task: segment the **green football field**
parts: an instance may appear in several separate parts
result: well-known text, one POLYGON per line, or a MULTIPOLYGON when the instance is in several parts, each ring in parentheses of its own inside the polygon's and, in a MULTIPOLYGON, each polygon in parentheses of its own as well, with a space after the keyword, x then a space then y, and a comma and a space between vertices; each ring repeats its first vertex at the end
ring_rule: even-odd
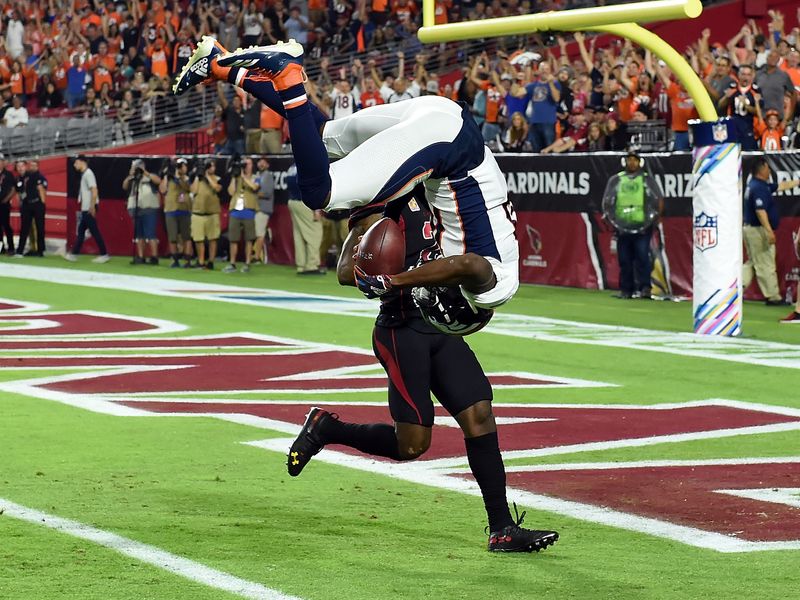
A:
POLYGON ((376 306, 336 284, 334 275, 304 279, 285 266, 256 266, 250 274, 224 274, 128 265, 122 258, 100 266, 83 257, 76 265, 54 258, 0 261, 0 595, 1 599, 274 598, 373 600, 404 598, 793 598, 800 585, 800 327, 777 324, 788 310, 745 303, 745 336, 735 341, 691 337, 691 303, 614 300, 608 291, 523 286, 483 332, 467 338, 493 382, 511 499, 526 513, 525 526, 559 530, 560 542, 540 554, 498 555, 486 553, 485 512, 468 471, 458 429, 439 411, 431 451, 419 462, 390 465, 334 446, 317 456, 298 479, 287 476, 284 453, 310 405, 330 406, 344 419, 389 421, 382 373, 371 354, 371 318, 376 306))

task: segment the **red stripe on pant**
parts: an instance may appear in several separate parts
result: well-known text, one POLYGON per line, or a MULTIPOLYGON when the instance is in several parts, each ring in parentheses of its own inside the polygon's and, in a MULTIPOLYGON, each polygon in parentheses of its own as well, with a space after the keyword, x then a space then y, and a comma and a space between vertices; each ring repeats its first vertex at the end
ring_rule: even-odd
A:
POLYGON ((390 380, 395 386, 403 398, 416 414, 420 424, 422 424, 422 418, 405 385, 399 365, 396 359, 396 343, 394 330, 391 330, 392 341, 394 354, 377 339, 377 334, 373 333, 373 340, 380 356, 385 365, 390 380))

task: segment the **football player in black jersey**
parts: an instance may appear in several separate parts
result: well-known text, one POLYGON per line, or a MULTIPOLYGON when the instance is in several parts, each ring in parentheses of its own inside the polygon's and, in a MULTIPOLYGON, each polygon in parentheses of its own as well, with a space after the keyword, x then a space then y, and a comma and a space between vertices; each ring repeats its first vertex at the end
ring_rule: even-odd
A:
MULTIPOLYGON (((513 519, 507 506, 505 469, 499 447, 497 430, 491 406, 492 388, 475 355, 461 336, 444 334, 428 322, 415 303, 410 289, 394 288, 381 296, 381 305, 373 333, 373 350, 389 376, 388 402, 394 423, 354 424, 341 421, 338 417, 320 408, 312 408, 300 433, 289 452, 287 466, 290 475, 297 477, 312 457, 328 444, 342 444, 366 453, 399 461, 416 459, 430 447, 435 408, 430 397, 431 391, 440 403, 456 420, 464 433, 468 462, 482 493, 489 522, 489 550, 507 552, 537 552, 558 541, 558 533, 520 528, 522 518, 513 519)), ((441 256, 423 196, 391 203, 385 214, 398 221, 404 233, 406 250, 405 268, 410 269, 441 256)), ((337 269, 340 285, 355 285, 353 253, 359 239, 369 227, 382 216, 383 207, 367 206, 353 212, 350 232, 343 246, 337 269)), ((456 286, 476 279, 472 273, 458 273, 454 271, 442 273, 442 280, 433 284, 456 286)))

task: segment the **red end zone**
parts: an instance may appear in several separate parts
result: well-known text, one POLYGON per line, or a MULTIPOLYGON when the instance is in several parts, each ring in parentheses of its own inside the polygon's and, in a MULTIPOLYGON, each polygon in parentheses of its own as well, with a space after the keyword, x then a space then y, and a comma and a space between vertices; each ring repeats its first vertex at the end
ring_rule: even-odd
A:
MULTIPOLYGON (((512 407, 496 406, 494 410, 496 417, 524 419, 548 419, 544 421, 531 421, 499 426, 502 451, 519 451, 524 454, 536 455, 536 450, 585 444, 715 431, 787 423, 800 423, 800 417, 715 405, 665 408, 624 408, 542 407, 521 405, 512 407)), ((232 403, 151 402, 121 401, 122 405, 159 413, 199 413, 246 414, 301 425, 311 405, 307 403, 232 403)), ((424 460, 464 457, 465 453, 461 429, 435 426, 431 448, 424 456, 424 460)), ((343 420, 359 423, 391 422, 387 406, 325 405, 330 410, 337 412, 343 420)), ((435 415, 443 417, 447 414, 442 408, 437 406, 435 415)), ((357 453, 349 449, 334 446, 338 451, 357 453)))
MULTIPOLYGON (((800 488, 800 462, 747 464, 730 460, 730 464, 712 465, 663 466, 626 468, 572 469, 508 473, 508 483, 512 487, 550 496, 597 505, 633 514, 666 520, 678 524, 716 532, 751 542, 775 542, 800 540, 800 508, 778 502, 738 497, 718 490, 775 490, 800 488)), ((800 496, 796 496, 796 502, 800 504, 800 496)))

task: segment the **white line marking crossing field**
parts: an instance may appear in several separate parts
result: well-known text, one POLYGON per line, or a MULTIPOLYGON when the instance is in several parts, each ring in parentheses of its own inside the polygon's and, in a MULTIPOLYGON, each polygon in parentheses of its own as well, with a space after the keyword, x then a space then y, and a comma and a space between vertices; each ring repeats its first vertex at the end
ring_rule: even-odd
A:
MULTIPOLYGON (((800 369, 800 345, 739 338, 713 338, 684 333, 554 319, 499 312, 484 330, 488 333, 548 342, 567 343, 659 352, 677 355, 728 361, 763 366, 800 369)), ((377 305, 369 300, 331 295, 315 295, 271 289, 245 288, 215 284, 139 276, 3 263, 0 267, 0 276, 114 290, 122 290, 161 296, 197 299, 339 316, 375 317, 377 305)))
POLYGON ((245 598, 256 600, 302 600, 298 597, 287 595, 277 590, 249 581, 146 544, 72 520, 59 517, 17 504, 0 497, 0 518, 9 517, 55 530, 68 535, 89 541, 113 550, 119 553, 164 570, 189 580, 245 598))

